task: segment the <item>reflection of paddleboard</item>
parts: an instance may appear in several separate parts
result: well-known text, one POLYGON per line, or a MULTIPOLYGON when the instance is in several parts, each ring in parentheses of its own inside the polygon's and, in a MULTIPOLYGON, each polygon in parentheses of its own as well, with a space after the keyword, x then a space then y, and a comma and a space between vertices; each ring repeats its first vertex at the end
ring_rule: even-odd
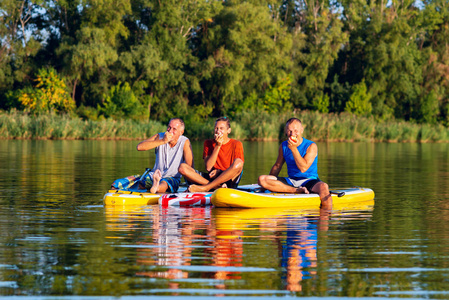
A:
MULTIPOLYGON (((284 207, 262 208, 214 208, 214 217, 217 231, 233 232, 240 231, 239 237, 253 237, 251 234, 247 235, 246 231, 250 231, 257 227, 264 231, 271 232, 286 230, 286 223, 290 220, 307 218, 311 218, 327 220, 326 217, 334 219, 340 217, 347 219, 353 216, 358 219, 363 218, 371 218, 374 207, 374 200, 368 200, 368 201, 334 204, 331 211, 323 211, 316 207, 284 207)), ((232 235, 227 236, 220 236, 220 238, 236 238, 232 235)))
POLYGON ((169 206, 204 206, 211 205, 211 199, 212 193, 208 192, 199 192, 195 193, 184 193, 166 194, 159 198, 159 204, 164 207, 169 206))
MULTIPOLYGON (((318 194, 296 194, 274 193, 268 193, 250 192, 232 189, 218 188, 213 194, 211 200, 213 205, 217 207, 229 207, 252 208, 288 207, 319 207, 321 202, 318 194)), ((366 201, 374 199, 374 193, 372 189, 357 187, 355 188, 339 189, 331 192, 335 193, 332 197, 334 205, 366 201), (339 193, 341 196, 334 195, 339 193)))

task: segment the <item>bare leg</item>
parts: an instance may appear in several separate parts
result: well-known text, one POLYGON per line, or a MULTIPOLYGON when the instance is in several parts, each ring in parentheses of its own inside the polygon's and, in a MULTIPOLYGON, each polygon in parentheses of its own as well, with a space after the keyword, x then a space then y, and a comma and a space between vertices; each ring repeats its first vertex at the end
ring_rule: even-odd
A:
POLYGON ((320 197, 321 203, 320 207, 324 209, 332 209, 333 204, 332 197, 329 191, 329 188, 327 184, 323 182, 319 182, 312 188, 312 192, 317 193, 318 193, 320 197))
POLYGON ((153 175, 153 185, 150 190, 151 193, 157 193, 162 175, 160 171, 161 170, 156 170, 153 175))
POLYGON ((206 192, 221 186, 221 185, 229 180, 237 178, 237 176, 239 176, 243 169, 243 162, 241 159, 237 158, 229 168, 221 173, 219 176, 212 181, 204 185, 192 185, 189 187, 189 191, 192 192, 206 192))
POLYGON ((192 167, 185 163, 182 163, 179 168, 179 171, 184 177, 188 182, 195 183, 202 185, 208 184, 210 182, 205 178, 203 177, 195 171, 192 167))
POLYGON ((168 188, 168 184, 164 181, 162 181, 162 183, 161 181, 157 190, 157 193, 163 193, 167 191, 169 187, 168 188))
POLYGON ((320 212, 318 226, 318 230, 321 231, 328 231, 329 225, 329 220, 331 216, 331 210, 323 208, 320 208, 320 212))
POLYGON ((277 177, 272 175, 261 175, 258 180, 259 185, 265 189, 266 189, 273 192, 290 193, 304 193, 308 194, 309 192, 306 188, 302 187, 297 188, 289 185, 287 185, 277 179, 277 177))

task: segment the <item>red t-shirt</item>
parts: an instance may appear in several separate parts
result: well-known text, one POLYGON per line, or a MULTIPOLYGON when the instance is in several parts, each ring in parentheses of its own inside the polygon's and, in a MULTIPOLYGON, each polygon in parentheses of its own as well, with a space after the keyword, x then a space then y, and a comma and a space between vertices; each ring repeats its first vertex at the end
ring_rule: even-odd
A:
MULTIPOLYGON (((227 143, 222 145, 219 151, 216 163, 213 168, 218 169, 223 171, 229 168, 236 158, 240 158, 243 162, 244 160, 243 145, 239 140, 230 139, 227 143)), ((212 155, 213 150, 216 145, 216 141, 212 139, 204 141, 203 159, 208 156, 212 155)))

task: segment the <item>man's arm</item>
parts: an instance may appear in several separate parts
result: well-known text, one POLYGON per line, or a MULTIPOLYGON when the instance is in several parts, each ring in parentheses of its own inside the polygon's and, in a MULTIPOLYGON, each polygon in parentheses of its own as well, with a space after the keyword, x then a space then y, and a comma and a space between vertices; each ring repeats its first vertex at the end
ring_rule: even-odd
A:
POLYGON ((303 172, 307 171, 312 164, 315 159, 317 155, 317 145, 314 143, 309 146, 304 157, 301 156, 297 148, 293 146, 294 147, 290 147, 290 140, 289 142, 289 147, 292 151, 295 162, 300 171, 303 172))
POLYGON ((193 154, 191 144, 189 140, 187 139, 184 145, 183 152, 184 159, 185 163, 191 167, 193 167, 193 154))
POLYGON ((168 143, 172 138, 172 134, 168 132, 165 132, 164 136, 161 140, 159 137, 159 134, 156 134, 148 139, 145 140, 141 142, 137 145, 137 150, 140 151, 144 151, 148 150, 153 149, 161 145, 168 143))
POLYGON ((283 156, 282 145, 280 145, 278 152, 278 156, 276 161, 271 170, 269 175, 278 176, 280 172, 285 161, 283 156))

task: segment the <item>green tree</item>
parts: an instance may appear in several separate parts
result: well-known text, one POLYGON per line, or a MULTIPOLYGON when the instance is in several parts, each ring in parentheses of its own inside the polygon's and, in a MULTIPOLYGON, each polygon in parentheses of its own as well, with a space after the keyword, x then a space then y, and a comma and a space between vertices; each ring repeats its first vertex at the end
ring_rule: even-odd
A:
POLYGON ((399 118, 412 119, 421 93, 422 73, 422 55, 416 42, 422 34, 422 25, 421 11, 414 6, 415 1, 409 1, 374 2, 362 0, 356 1, 346 1, 342 1, 344 8, 344 17, 347 21, 346 27, 351 37, 342 54, 343 60, 340 64, 342 68, 343 80, 347 81, 352 85, 357 84, 363 77, 371 97, 372 110, 374 114, 382 118, 398 117, 399 118))
POLYGON ((288 77, 280 79, 274 86, 270 86, 265 90, 265 94, 260 99, 256 92, 251 93, 241 104, 236 107, 236 112, 244 110, 252 110, 263 111, 271 113, 278 113, 294 109, 292 105, 289 101, 290 100, 291 86, 292 81, 290 76, 286 76, 288 77))
POLYGON ((422 64, 423 72, 423 87, 417 112, 417 119, 424 122, 434 122, 438 120, 442 121, 444 124, 449 125, 449 55, 446 45, 449 36, 449 7, 446 1, 425 1, 426 5, 423 11, 423 25, 426 34, 419 39, 424 59, 422 64))
POLYGON ((103 104, 98 107, 98 112, 106 117, 117 119, 128 118, 136 120, 141 120, 148 119, 148 112, 146 108, 142 105, 134 94, 129 84, 126 81, 123 85, 120 81, 117 85, 112 87, 108 94, 104 96, 105 100, 103 104))
POLYGON ((363 81, 353 86, 351 95, 348 102, 346 102, 345 111, 361 116, 366 116, 370 114, 372 110, 372 106, 370 100, 371 100, 371 96, 368 91, 364 79, 363 81))
POLYGON ((315 109, 316 110, 322 113, 328 113, 329 111, 329 96, 326 94, 322 92, 318 93, 316 93, 313 99, 312 104, 315 109))
POLYGON ((126 18, 126 24, 130 24, 136 34, 130 38, 134 43, 129 48, 122 51, 114 70, 118 79, 133 82, 133 88, 140 97, 141 101, 146 102, 152 118, 161 119, 168 119, 172 117, 185 115, 189 113, 189 106, 201 104, 205 105, 207 101, 192 101, 193 95, 202 94, 200 84, 201 72, 198 59, 193 53, 198 35, 212 22, 212 17, 217 10, 221 9, 221 3, 215 1, 209 2, 200 2, 192 0, 184 1, 165 1, 161 4, 160 1, 133 1, 133 13, 126 18))
POLYGON ((235 111, 245 100, 253 94, 259 99, 263 99, 267 89, 283 78, 287 77, 291 65, 291 61, 288 55, 291 48, 291 37, 278 21, 274 18, 267 5, 260 5, 249 2, 238 3, 232 2, 227 4, 214 19, 207 31, 201 31, 199 51, 201 73, 202 77, 200 81, 202 93, 196 95, 213 103, 216 109, 215 114, 219 115, 228 114, 235 111))
POLYGON ((35 113, 48 112, 48 111, 65 112, 69 112, 73 111, 75 107, 75 103, 70 97, 63 80, 59 78, 57 73, 53 68, 39 69, 37 77, 35 81, 36 83, 35 88, 26 88, 19 93, 19 101, 25 109, 35 113))
POLYGON ((80 84, 83 88, 82 102, 92 105, 100 102, 102 95, 106 93, 114 77, 111 73, 111 67, 118 59, 118 52, 120 37, 125 38, 129 35, 128 29, 124 25, 123 16, 131 12, 130 0, 105 0, 101 1, 97 0, 84 0, 77 6, 75 11, 71 1, 64 1, 56 4, 62 6, 57 11, 64 12, 58 16, 61 18, 67 17, 66 13, 71 13, 71 16, 75 17, 75 25, 72 30, 69 23, 62 21, 58 23, 62 25, 66 24, 67 28, 62 32, 68 32, 69 34, 63 36, 56 52, 63 59, 63 71, 66 77, 70 79, 70 84, 72 91, 72 98, 76 99, 77 86, 80 84))
POLYGON ((315 108, 318 99, 325 100, 323 93, 329 73, 330 68, 337 58, 342 46, 348 39, 347 33, 343 31, 343 23, 337 8, 331 2, 306 0, 297 2, 293 10, 295 13, 292 20, 291 29, 295 45, 292 53, 292 57, 295 67, 293 68, 296 81, 292 88, 292 97, 295 102, 295 106, 303 108, 315 108))
MULTIPOLYGON (((34 1, 24 0, 20 1, 14 0, 0 0, 0 98, 5 93, 15 86, 20 87, 30 83, 30 74, 34 71, 35 67, 33 58, 41 47, 41 42, 42 36, 37 32, 32 33, 32 23, 30 23, 32 16, 39 8, 43 1, 34 1)), ((7 108, 6 103, 2 101, 0 107, 7 108)))

